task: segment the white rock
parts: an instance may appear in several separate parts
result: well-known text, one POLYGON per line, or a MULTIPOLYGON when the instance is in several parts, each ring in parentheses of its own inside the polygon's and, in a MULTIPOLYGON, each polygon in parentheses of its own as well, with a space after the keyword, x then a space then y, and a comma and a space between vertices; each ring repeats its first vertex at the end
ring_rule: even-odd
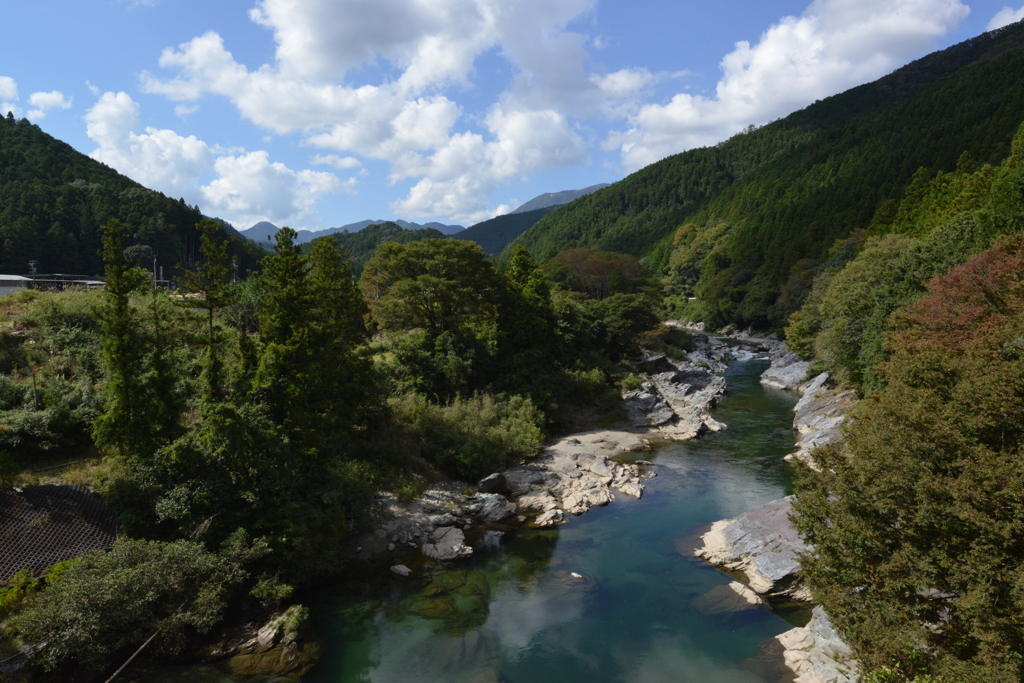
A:
POLYGON ((424 555, 432 559, 443 561, 458 559, 472 555, 473 549, 465 545, 465 536, 462 530, 455 527, 441 527, 433 531, 430 535, 430 543, 424 543, 421 549, 424 555))
POLYGON ((408 577, 412 574, 412 570, 404 565, 395 565, 390 568, 390 570, 393 574, 404 577, 408 577))

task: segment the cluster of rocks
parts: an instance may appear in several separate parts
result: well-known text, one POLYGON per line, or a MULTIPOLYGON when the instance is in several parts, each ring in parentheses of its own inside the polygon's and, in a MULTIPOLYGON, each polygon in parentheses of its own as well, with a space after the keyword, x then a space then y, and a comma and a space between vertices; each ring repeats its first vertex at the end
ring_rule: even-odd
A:
POLYGON ((213 643, 200 652, 199 660, 211 663, 232 676, 265 678, 272 675, 276 681, 298 683, 320 658, 321 646, 310 625, 308 609, 300 605, 293 605, 283 612, 274 615, 264 623, 247 624, 233 628, 229 632, 218 634, 213 643))
POLYGON ((467 492, 467 485, 456 482, 443 482, 432 486, 410 503, 402 504, 394 494, 381 493, 378 500, 378 527, 374 532, 362 536, 354 553, 355 558, 366 560, 386 552, 394 552, 401 548, 419 548, 424 556, 432 560, 447 561, 470 556, 474 549, 466 543, 465 530, 477 524, 494 525, 515 515, 515 507, 502 494, 490 492, 467 492))
MULTIPOLYGON (((541 527, 555 526, 567 521, 569 515, 579 515, 594 507, 606 505, 615 499, 612 489, 639 500, 644 490, 643 479, 654 476, 653 472, 642 473, 639 466, 618 464, 607 457, 626 451, 650 450, 650 442, 639 433, 599 430, 564 438, 545 449, 538 459, 504 472, 494 474, 481 481, 474 490, 459 482, 443 482, 429 488, 411 503, 403 504, 391 493, 380 494, 377 515, 378 528, 361 538, 353 554, 354 558, 366 560, 385 553, 394 553, 402 549, 418 548, 426 558, 436 561, 458 560, 472 555, 473 547, 466 539, 466 531, 473 527, 523 523, 533 518, 532 524, 541 527)), ((408 576, 412 570, 396 563, 390 570, 400 576, 408 576)), ((481 537, 485 543, 502 534, 501 530, 491 530, 481 537)))
MULTIPOLYGON (((726 381, 723 376, 730 362, 737 358, 732 348, 722 341, 710 338, 703 334, 693 336, 696 348, 686 356, 685 360, 673 360, 664 355, 646 356, 637 364, 638 370, 646 375, 647 379, 639 390, 627 393, 623 397, 630 424, 633 428, 648 428, 667 438, 682 440, 695 438, 709 431, 718 431, 726 427, 711 417, 710 413, 726 390, 726 381)), ((744 348, 743 353, 755 353, 755 348, 744 348)))
MULTIPOLYGON (((595 435, 593 433, 562 440, 547 450, 541 460, 486 478, 480 487, 509 495, 520 514, 536 514, 533 524, 539 527, 555 526, 567 521, 567 515, 580 515, 592 508, 606 505, 614 500, 613 488, 624 495, 638 499, 642 497, 644 490, 643 478, 653 476, 653 472, 642 473, 638 464, 618 464, 602 454, 581 452, 586 446, 580 438, 595 435)), ((619 432, 620 439, 614 442, 616 450, 622 441, 634 441, 630 449, 649 449, 649 443, 635 435, 619 432)), ((608 443, 609 432, 599 432, 602 443, 608 443)))
POLYGON ((815 607, 811 621, 806 626, 792 629, 761 644, 758 655, 744 663, 744 668, 753 671, 766 681, 782 683, 856 683, 859 679, 859 666, 852 656, 852 652, 839 636, 820 607, 815 607))

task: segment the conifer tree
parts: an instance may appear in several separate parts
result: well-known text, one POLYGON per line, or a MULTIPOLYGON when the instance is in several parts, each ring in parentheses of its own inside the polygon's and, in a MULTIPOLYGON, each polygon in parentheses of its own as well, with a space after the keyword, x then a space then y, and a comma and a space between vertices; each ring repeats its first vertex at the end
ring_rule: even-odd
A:
POLYGON ((216 311, 230 304, 234 298, 231 286, 231 266, 227 253, 227 241, 217 239, 220 228, 213 220, 204 220, 197 225, 201 241, 200 250, 203 258, 194 269, 186 270, 179 282, 188 293, 202 295, 188 304, 203 308, 206 312, 207 333, 206 350, 203 360, 201 383, 204 389, 204 399, 211 401, 223 400, 224 381, 223 360, 219 347, 220 336, 215 327, 215 317, 216 311))
POLYGON ((151 456, 156 446, 153 403, 149 400, 146 379, 148 347, 146 337, 141 331, 141 322, 131 303, 131 297, 149 281, 147 271, 137 267, 125 256, 122 244, 125 234, 123 225, 114 218, 104 226, 102 257, 105 265, 105 303, 99 311, 104 338, 102 356, 105 373, 105 382, 103 388, 105 410, 94 423, 94 437, 99 447, 133 457, 151 456))

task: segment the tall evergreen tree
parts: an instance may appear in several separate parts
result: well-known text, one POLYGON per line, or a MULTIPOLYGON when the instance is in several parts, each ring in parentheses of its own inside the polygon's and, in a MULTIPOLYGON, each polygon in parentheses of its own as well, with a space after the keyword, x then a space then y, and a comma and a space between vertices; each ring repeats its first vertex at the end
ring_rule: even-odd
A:
POLYGON ((201 381, 205 399, 216 402, 224 399, 224 362, 219 348, 221 340, 215 326, 216 311, 230 304, 235 299, 231 286, 232 267, 227 252, 227 242, 217 238, 222 229, 213 220, 204 220, 196 226, 200 233, 202 258, 193 269, 187 269, 179 282, 186 291, 199 296, 187 303, 206 309, 207 334, 206 349, 203 361, 201 381))
POLYGON ((157 446, 157 430, 153 419, 155 410, 146 386, 148 341, 141 330, 141 321, 132 304, 132 296, 147 284, 149 277, 146 271, 134 265, 124 254, 123 245, 126 230, 115 218, 104 226, 102 255, 106 274, 105 303, 98 313, 102 323, 103 336, 104 394, 104 411, 94 423, 94 439, 101 448, 132 457, 149 457, 157 446))

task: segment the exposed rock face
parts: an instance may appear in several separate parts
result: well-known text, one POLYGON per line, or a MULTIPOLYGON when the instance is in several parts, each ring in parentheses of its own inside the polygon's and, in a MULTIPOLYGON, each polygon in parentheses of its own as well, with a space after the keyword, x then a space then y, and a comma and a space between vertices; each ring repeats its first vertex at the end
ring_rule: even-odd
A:
MULTIPOLYGON (((506 472, 505 476, 518 510, 524 513, 542 513, 533 521, 536 526, 554 526, 564 522, 569 514, 580 515, 592 508, 606 505, 614 500, 613 487, 623 494, 639 499, 643 493, 639 467, 635 465, 623 465, 610 460, 606 455, 571 451, 587 447, 579 437, 587 438, 592 435, 578 435, 574 439, 560 441, 546 451, 543 457, 537 461, 506 472)), ((590 443, 590 448, 610 443, 602 438, 590 443)), ((617 440, 611 450, 625 450, 617 440)), ((594 437, 608 436, 609 432, 597 432, 594 437)), ((639 438, 627 433, 617 433, 625 437, 639 438)))
POLYGON ((235 629, 219 642, 206 648, 201 654, 202 661, 212 662, 232 676, 247 677, 280 677, 284 681, 298 682, 318 660, 320 655, 320 644, 310 630, 307 609, 300 605, 293 605, 284 612, 273 616, 262 627, 252 624, 235 629))
POLYGON ((809 591, 796 580, 799 569, 798 554, 809 549, 792 527, 788 517, 791 507, 791 498, 784 498, 747 512, 733 519, 716 522, 702 537, 705 546, 694 551, 696 555, 719 567, 744 573, 751 589, 762 596, 785 597, 797 600, 810 600, 809 591))
POLYGON ((722 341, 699 334, 694 336, 696 350, 687 354, 686 360, 675 360, 662 356, 646 356, 637 363, 638 370, 647 374, 649 380, 642 385, 640 390, 623 395, 631 426, 654 428, 666 437, 679 440, 696 438, 708 431, 718 431, 726 426, 710 417, 710 413, 726 390, 726 380, 721 376, 728 369, 728 363, 736 359, 732 349, 722 341))
POLYGON ((465 536, 463 531, 455 527, 440 527, 431 532, 428 542, 423 544, 421 550, 423 554, 432 559, 442 561, 454 560, 472 555, 473 549, 465 544, 465 536))
POLYGON ((800 359, 795 353, 788 351, 784 344, 778 344, 778 351, 772 353, 772 364, 761 376, 761 383, 771 387, 790 390, 795 389, 806 380, 807 371, 811 363, 800 359))
POLYGON ((745 668, 757 670, 768 680, 789 681, 793 683, 854 683, 859 680, 859 669, 850 649, 838 635, 821 608, 815 607, 812 619, 806 627, 792 629, 760 645, 761 652, 755 665, 750 659, 745 668))
POLYGON ((796 445, 799 450, 785 457, 787 461, 799 460, 813 464, 812 451, 827 444, 841 441, 842 437, 840 427, 844 420, 847 411, 856 403, 857 397, 855 391, 846 391, 840 392, 828 385, 829 374, 822 373, 797 389, 803 396, 794 408, 795 413, 794 426, 801 435, 796 445))

